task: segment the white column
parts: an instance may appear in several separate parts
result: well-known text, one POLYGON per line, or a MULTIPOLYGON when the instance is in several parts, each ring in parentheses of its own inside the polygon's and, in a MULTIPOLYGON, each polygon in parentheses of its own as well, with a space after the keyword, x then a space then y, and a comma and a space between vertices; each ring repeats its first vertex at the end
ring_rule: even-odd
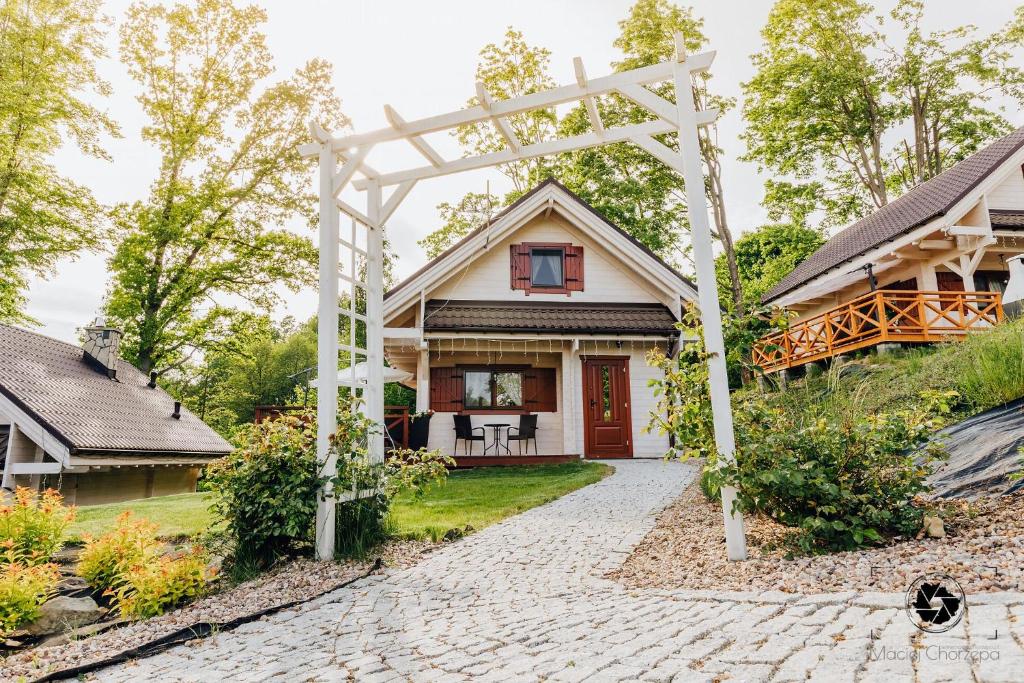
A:
POLYGON ((418 353, 417 367, 416 410, 418 413, 427 412, 430 408, 430 382, 429 359, 429 351, 421 349, 418 353))
POLYGON ((924 291, 938 291, 938 286, 935 266, 927 262, 921 262, 918 278, 918 289, 924 291))
MULTIPOLYGON (((336 163, 329 141, 322 145, 320 154, 319 263, 318 350, 317 457, 322 476, 333 476, 336 471, 336 455, 330 452, 329 439, 337 425, 338 319, 339 215, 334 199, 333 180, 336 163)), ((335 547, 335 502, 332 487, 328 484, 321 490, 318 500, 316 519, 316 557, 320 560, 333 560, 335 547)))
POLYGON ((562 404, 558 407, 562 414, 563 430, 563 448, 562 453, 566 455, 578 454, 575 420, 576 401, 574 399, 574 371, 573 354, 571 344, 568 348, 563 347, 561 351, 561 398, 562 404))
MULTIPOLYGON (((676 34, 677 55, 674 70, 675 91, 679 121, 679 144, 691 230, 691 239, 697 279, 699 302, 709 368, 709 379, 716 447, 725 462, 734 462, 735 443, 721 318, 711 237, 699 148, 695 108, 689 68, 686 64, 681 34, 676 34)), ((722 499, 728 558, 732 560, 743 560, 747 557, 743 517, 732 509, 737 494, 733 487, 722 487, 722 499)))
MULTIPOLYGON (((367 186, 367 216, 372 223, 368 227, 367 248, 367 303, 366 310, 367 386, 364 397, 366 416, 383 430, 384 414, 384 395, 383 368, 384 364, 383 341, 383 299, 384 279, 383 268, 384 250, 383 227, 380 223, 382 201, 380 184, 372 179, 367 186)), ((371 462, 384 462, 384 442, 382 433, 375 433, 370 437, 369 450, 371 462)))
POLYGON ((18 427, 12 422, 9 425, 8 440, 6 450, 4 454, 4 472, 0 488, 7 490, 13 491, 16 485, 13 470, 13 466, 15 462, 15 442, 19 435, 18 427))

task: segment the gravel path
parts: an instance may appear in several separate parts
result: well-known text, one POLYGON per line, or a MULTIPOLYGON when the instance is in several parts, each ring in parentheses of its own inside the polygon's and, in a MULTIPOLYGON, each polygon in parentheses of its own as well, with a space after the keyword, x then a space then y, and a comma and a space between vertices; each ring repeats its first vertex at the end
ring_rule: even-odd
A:
POLYGON ((970 610, 962 623, 942 636, 921 636, 903 612, 901 593, 850 593, 803 596, 771 591, 636 589, 606 578, 655 525, 656 517, 694 477, 693 466, 639 461, 618 463, 613 476, 440 549, 413 566, 372 576, 294 610, 128 665, 101 671, 100 681, 460 681, 578 680, 777 681, 1020 680, 1024 665, 1024 595, 993 593, 970 597, 970 610))

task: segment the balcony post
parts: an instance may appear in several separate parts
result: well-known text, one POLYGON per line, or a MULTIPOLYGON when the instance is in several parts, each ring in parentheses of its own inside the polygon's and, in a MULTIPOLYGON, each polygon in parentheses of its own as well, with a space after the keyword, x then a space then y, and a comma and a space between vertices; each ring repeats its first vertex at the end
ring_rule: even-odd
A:
POLYGON ((885 300, 883 292, 879 290, 875 292, 876 311, 881 342, 888 341, 889 337, 889 333, 887 317, 885 309, 885 300))

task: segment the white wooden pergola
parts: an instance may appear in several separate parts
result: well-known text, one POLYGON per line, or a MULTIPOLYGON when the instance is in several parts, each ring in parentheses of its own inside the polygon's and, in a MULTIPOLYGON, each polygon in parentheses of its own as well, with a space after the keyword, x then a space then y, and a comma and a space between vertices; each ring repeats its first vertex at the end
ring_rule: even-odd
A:
MULTIPOLYGON (((675 34, 676 56, 673 60, 590 80, 579 57, 574 60, 576 83, 498 102, 477 82, 478 106, 408 122, 387 104, 384 109, 390 127, 365 133, 334 137, 314 123, 310 126, 316 141, 299 147, 303 157, 319 157, 319 221, 318 426, 317 455, 324 475, 336 472, 336 459, 329 449, 329 437, 338 416, 338 351, 348 351, 353 366, 360 355, 367 360, 368 374, 364 396, 366 416, 382 426, 384 417, 383 230, 387 221, 419 180, 618 142, 633 142, 680 174, 685 182, 699 300, 709 362, 710 387, 716 445, 724 459, 734 459, 735 444, 711 237, 699 150, 698 127, 713 124, 717 111, 696 111, 691 76, 709 69, 715 53, 686 55, 681 34, 675 34), (526 145, 520 141, 507 120, 509 116, 581 101, 588 112, 593 132, 526 145), (507 143, 504 151, 447 160, 422 136, 483 122, 494 126, 507 143), (408 143, 425 158, 426 164, 383 174, 365 163, 375 145, 400 140, 408 143), (653 113, 652 121, 610 128, 602 123, 595 98, 614 92, 653 113), (349 185, 366 194, 366 208, 363 212, 340 199, 339 194, 349 185), (674 83, 676 103, 669 102, 644 86, 669 81, 674 83), (343 345, 338 338, 339 318, 349 318, 351 334, 343 345), (670 133, 678 134, 678 153, 653 137, 670 133), (366 326, 366 348, 356 346, 356 321, 366 326), (351 230, 342 238, 339 225, 340 212, 351 218, 351 230), (366 294, 365 316, 354 308, 358 289, 366 294), (339 308, 340 282, 344 283, 349 306, 339 308), (394 186, 385 202, 382 190, 394 186)), ((317 557, 326 560, 334 557, 335 502, 357 497, 361 492, 334 493, 328 485, 319 496, 317 519, 317 557)), ((724 488, 722 493, 728 557, 734 561, 747 558, 742 517, 732 513, 736 490, 724 488)), ((384 439, 378 434, 371 437, 370 457, 379 463, 384 459, 384 439)))

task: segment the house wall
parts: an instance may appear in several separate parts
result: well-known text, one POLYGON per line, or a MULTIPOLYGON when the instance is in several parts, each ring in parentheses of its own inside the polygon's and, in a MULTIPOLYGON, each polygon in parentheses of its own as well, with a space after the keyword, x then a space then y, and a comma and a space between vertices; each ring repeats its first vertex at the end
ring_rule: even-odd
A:
MULTIPOLYGON (((487 350, 450 353, 442 351, 439 359, 436 350, 430 353, 430 367, 453 367, 459 365, 529 365, 535 367, 556 367, 557 412, 538 413, 537 449, 539 454, 557 455, 575 455, 577 452, 563 453, 563 415, 564 407, 561 378, 561 357, 554 353, 518 353, 502 350, 487 350)), ((455 446, 453 412, 437 412, 431 419, 428 449, 438 449, 453 455, 455 446)), ((518 424, 519 415, 477 414, 472 416, 473 427, 482 426, 486 423, 518 424)), ((481 445, 477 443, 473 445, 475 455, 481 455, 481 445)), ((493 436, 493 430, 485 429, 489 444, 493 436)), ((512 445, 512 453, 518 453, 518 446, 512 445)), ((459 450, 462 454, 463 444, 459 443, 459 450)))
POLYGON ((48 474, 45 484, 58 489, 69 504, 81 506, 95 505, 191 492, 195 491, 200 468, 194 467, 121 467, 78 474, 63 474, 59 478, 48 474))
POLYGON ((1017 169, 987 195, 988 208, 993 209, 1013 209, 1018 210, 1024 207, 1024 173, 1017 169))
POLYGON ((672 301, 640 278, 631 274, 599 244, 577 230, 553 213, 547 218, 538 216, 507 238, 490 246, 487 253, 461 270, 453 270, 451 277, 434 290, 427 292, 427 299, 484 300, 573 301, 645 303, 661 302, 672 308, 672 301), (512 290, 510 282, 510 245, 526 242, 572 243, 584 246, 584 290, 570 295, 534 293, 528 295, 522 290, 512 290))
MULTIPOLYGON (((621 349, 611 342, 593 342, 584 340, 575 352, 567 345, 558 353, 515 353, 504 351, 457 352, 453 355, 449 352, 432 350, 429 357, 430 367, 450 367, 462 364, 517 364, 556 368, 557 403, 558 411, 554 413, 538 413, 538 453, 582 455, 584 450, 584 428, 582 382, 582 359, 584 355, 623 356, 629 359, 631 426, 634 458, 661 458, 669 449, 668 435, 644 432, 657 402, 653 391, 648 382, 661 376, 661 371, 646 364, 646 354, 653 345, 639 342, 624 342, 621 349)), ((431 420, 429 448, 454 453, 453 412, 437 412, 431 420)), ((474 427, 494 422, 516 425, 519 419, 517 415, 472 415, 474 427)), ((491 438, 492 432, 487 429, 487 437, 491 438)), ((475 453, 480 453, 477 443, 475 453)), ((540 342, 541 349, 547 345, 540 342)))

